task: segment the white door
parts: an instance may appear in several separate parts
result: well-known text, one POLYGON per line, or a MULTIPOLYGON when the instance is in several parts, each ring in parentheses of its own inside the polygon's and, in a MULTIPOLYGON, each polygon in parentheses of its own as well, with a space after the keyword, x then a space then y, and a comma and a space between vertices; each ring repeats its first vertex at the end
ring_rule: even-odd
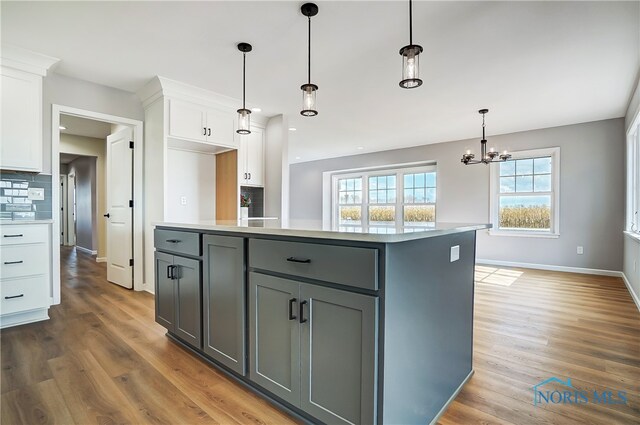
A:
POLYGON ((67 235, 65 229, 67 224, 66 221, 66 212, 65 208, 66 204, 66 194, 67 194, 65 181, 68 176, 60 174, 60 186, 59 184, 60 193, 59 197, 60 201, 60 245, 65 245, 65 238, 67 235))
POLYGON ((127 288, 131 289, 133 282, 131 261, 133 257, 132 240, 132 209, 129 202, 133 200, 132 192, 133 177, 132 173, 133 165, 133 150, 129 147, 132 139, 132 131, 129 127, 107 136, 107 210, 105 216, 107 220, 107 280, 127 288))

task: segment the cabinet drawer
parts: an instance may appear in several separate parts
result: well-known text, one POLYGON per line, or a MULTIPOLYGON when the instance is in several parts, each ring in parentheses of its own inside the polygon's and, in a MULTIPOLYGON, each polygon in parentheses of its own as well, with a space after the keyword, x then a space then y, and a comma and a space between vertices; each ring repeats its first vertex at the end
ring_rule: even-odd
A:
POLYGON ((49 297, 47 281, 44 276, 30 277, 32 278, 16 279, 0 282, 0 315, 15 313, 40 308, 45 308, 49 306, 49 297))
POLYGON ((48 239, 48 225, 44 224, 38 224, 34 225, 4 225, 0 226, 0 245, 28 244, 31 243, 45 243, 48 239))
POLYGON ((47 274, 49 266, 46 244, 42 243, 36 244, 27 244, 0 246, 0 279, 3 279, 47 274))
POLYGON ((249 239, 249 267, 309 278, 345 285, 374 290, 378 289, 378 249, 352 247, 257 239, 249 239))
POLYGON ((155 246, 157 250, 179 253, 194 256, 201 256, 200 241, 200 234, 196 233, 158 229, 154 229, 154 238, 155 246))

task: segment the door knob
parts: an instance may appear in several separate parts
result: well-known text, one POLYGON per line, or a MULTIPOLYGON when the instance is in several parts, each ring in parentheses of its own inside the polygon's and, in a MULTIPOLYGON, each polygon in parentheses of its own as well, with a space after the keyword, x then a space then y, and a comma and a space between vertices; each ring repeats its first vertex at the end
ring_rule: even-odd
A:
POLYGON ((110 218, 110 213, 108 213, 106 214, 102 215, 107 218, 110 218))

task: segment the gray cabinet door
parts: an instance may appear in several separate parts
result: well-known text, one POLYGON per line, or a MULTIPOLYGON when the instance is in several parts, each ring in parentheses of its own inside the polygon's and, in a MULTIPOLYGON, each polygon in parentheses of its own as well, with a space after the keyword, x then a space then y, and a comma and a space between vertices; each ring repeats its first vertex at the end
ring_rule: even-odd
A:
POLYGON ((174 281, 169 278, 169 267, 173 265, 173 256, 156 251, 155 256, 155 321, 170 331, 174 332, 175 314, 175 304, 174 281))
POLYGON ((370 424, 375 422, 376 414, 376 370, 377 298, 318 286, 300 283, 300 299, 307 303, 302 311, 301 336, 301 409, 325 423, 338 424, 370 424))
POLYGON ((197 348, 201 348, 201 297, 200 262, 197 260, 174 256, 174 260, 176 279, 174 280, 175 284, 175 326, 174 333, 180 338, 186 342, 197 348))
POLYGON ((291 280, 272 277, 256 273, 250 273, 249 282, 250 375, 252 381, 284 400, 298 407, 300 403, 300 336, 298 320, 298 301, 299 283, 291 280))
POLYGON ((203 301, 204 351, 213 358, 238 373, 245 376, 245 276, 244 253, 244 238, 206 235, 203 238, 204 265, 203 278, 203 301))

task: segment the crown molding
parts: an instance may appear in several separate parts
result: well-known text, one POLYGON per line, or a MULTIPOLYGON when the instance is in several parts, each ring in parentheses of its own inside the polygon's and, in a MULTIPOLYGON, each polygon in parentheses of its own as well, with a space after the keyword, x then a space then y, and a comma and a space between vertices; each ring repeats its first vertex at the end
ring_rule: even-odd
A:
POLYGON ((8 67, 28 72, 42 76, 46 76, 48 70, 60 61, 59 59, 11 45, 2 45, 0 54, 2 66, 8 67))

